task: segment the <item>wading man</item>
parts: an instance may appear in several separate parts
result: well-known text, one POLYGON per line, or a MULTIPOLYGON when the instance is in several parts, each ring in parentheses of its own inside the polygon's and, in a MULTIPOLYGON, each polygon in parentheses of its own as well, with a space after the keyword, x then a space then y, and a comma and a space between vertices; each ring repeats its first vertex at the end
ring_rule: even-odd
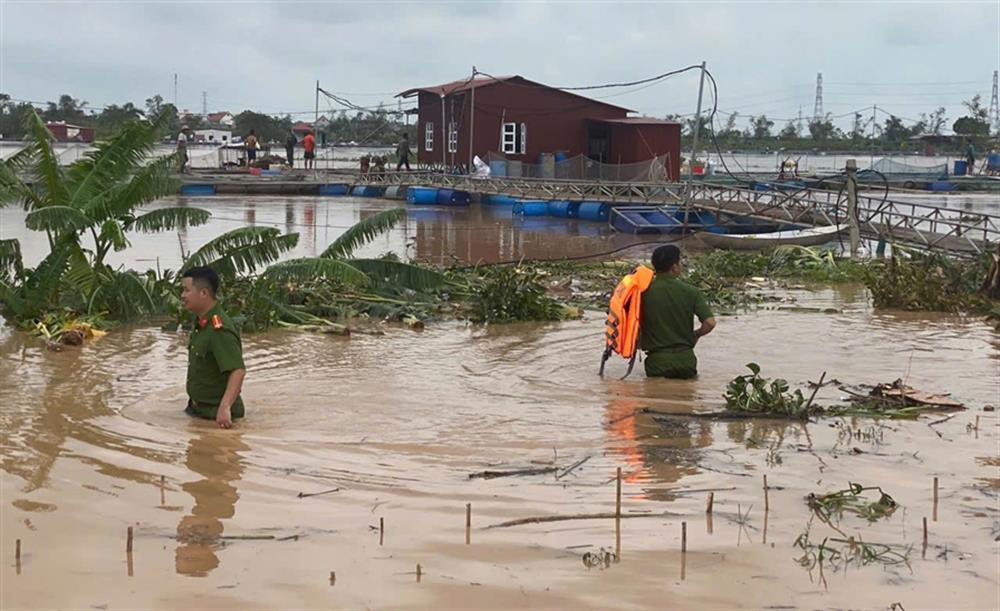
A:
POLYGON ((241 389, 246 373, 242 355, 241 338, 233 322, 219 306, 216 297, 219 285, 219 276, 209 267, 195 267, 183 273, 181 300, 185 308, 196 316, 189 341, 189 358, 186 389, 189 399, 185 411, 190 415, 207 419, 214 419, 221 428, 230 428, 234 419, 244 417, 244 407, 241 396, 241 389))
POLYGON ((671 245, 657 247, 652 255, 651 262, 656 274, 648 288, 642 295, 640 347, 646 352, 645 368, 647 377, 692 378, 697 375, 697 361, 694 351, 698 339, 711 332, 716 327, 716 321, 703 296, 698 289, 678 279, 682 272, 681 252, 678 247, 671 245), (700 321, 700 327, 694 329, 694 317, 700 321))

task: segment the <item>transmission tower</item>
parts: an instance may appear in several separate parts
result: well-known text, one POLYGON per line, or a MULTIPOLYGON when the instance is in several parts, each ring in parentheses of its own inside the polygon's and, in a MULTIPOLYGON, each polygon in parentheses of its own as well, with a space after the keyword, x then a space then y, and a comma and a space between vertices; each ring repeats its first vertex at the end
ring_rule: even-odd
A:
POLYGON ((814 122, 820 122, 823 118, 823 102, 822 73, 817 73, 814 112, 814 122))
POLYGON ((1000 133, 1000 98, 998 98, 998 72, 996 69, 993 73, 992 94, 990 106, 990 117, 994 134, 1000 133))

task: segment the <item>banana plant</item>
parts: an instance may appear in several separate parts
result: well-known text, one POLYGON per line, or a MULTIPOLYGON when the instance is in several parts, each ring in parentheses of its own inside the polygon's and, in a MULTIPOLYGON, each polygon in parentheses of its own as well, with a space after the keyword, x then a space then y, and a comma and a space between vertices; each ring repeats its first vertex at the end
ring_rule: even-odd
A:
POLYGON ((149 159, 166 125, 165 115, 154 122, 134 121, 127 124, 111 138, 99 142, 84 157, 65 168, 60 165, 52 144, 52 136, 36 111, 26 115, 27 144, 21 151, 0 163, 0 206, 19 205, 27 211, 26 227, 46 233, 50 251, 38 268, 26 270, 20 262, 20 245, 6 239, 0 246, 0 298, 8 311, 19 304, 21 312, 60 307, 68 296, 75 306, 104 307, 108 300, 129 306, 139 285, 137 275, 112 269, 104 261, 109 252, 125 250, 130 245, 128 234, 132 232, 150 233, 203 224, 211 217, 207 210, 189 207, 171 207, 148 210, 142 208, 162 197, 176 193, 178 184, 172 173, 177 163, 173 155, 149 159), (43 269, 45 273, 44 291, 23 290, 31 285, 30 278, 43 269), (16 304, 18 293, 22 300, 43 302, 16 304), (63 289, 76 295, 63 295, 63 289))

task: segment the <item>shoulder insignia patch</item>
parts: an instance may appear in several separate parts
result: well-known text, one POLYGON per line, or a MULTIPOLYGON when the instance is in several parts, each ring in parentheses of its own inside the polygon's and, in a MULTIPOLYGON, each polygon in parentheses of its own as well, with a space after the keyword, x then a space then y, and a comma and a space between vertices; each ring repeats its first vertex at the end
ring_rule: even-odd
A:
POLYGON ((218 330, 223 328, 223 323, 219 315, 213 315, 211 319, 213 328, 218 330))

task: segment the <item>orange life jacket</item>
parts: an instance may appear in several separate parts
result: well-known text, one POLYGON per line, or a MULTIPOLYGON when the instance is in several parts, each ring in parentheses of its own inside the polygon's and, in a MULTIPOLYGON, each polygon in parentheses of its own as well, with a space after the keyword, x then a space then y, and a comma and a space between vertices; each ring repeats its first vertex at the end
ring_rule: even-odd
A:
POLYGON ((638 265, 633 272, 623 277, 611 295, 606 323, 606 344, 600 367, 600 375, 603 375, 605 364, 612 354, 616 353, 629 361, 629 366, 624 378, 631 373, 638 351, 638 342, 640 334, 641 312, 641 295, 648 288, 654 277, 654 271, 643 265, 638 265))

